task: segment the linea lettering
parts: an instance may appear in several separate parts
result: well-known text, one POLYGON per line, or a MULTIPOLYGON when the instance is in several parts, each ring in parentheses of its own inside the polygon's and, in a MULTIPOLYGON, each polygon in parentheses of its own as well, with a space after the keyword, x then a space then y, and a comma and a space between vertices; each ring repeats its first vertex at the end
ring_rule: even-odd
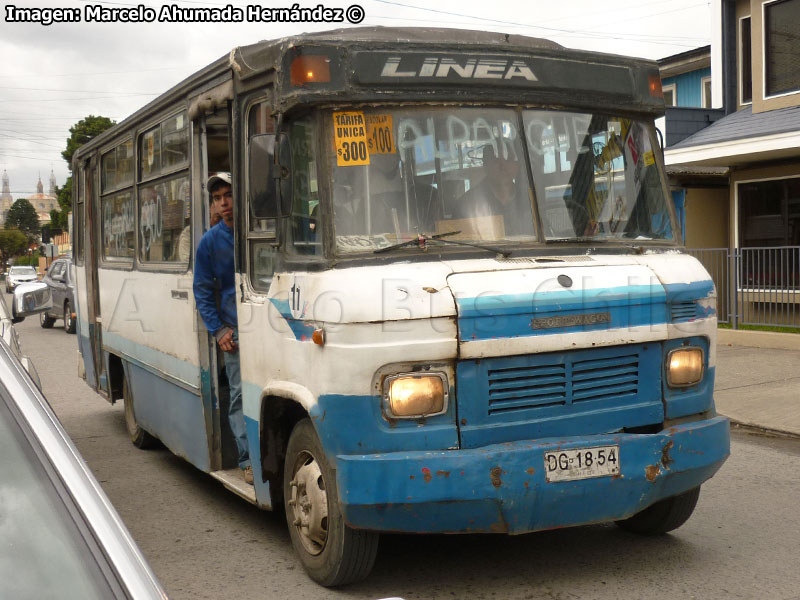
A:
POLYGON ((451 74, 466 79, 493 79, 508 80, 516 78, 521 78, 530 81, 539 81, 530 67, 524 60, 507 60, 500 58, 470 58, 459 61, 453 58, 425 57, 421 62, 417 59, 411 59, 399 57, 388 57, 381 71, 381 77, 425 78, 429 77, 446 78, 451 74))

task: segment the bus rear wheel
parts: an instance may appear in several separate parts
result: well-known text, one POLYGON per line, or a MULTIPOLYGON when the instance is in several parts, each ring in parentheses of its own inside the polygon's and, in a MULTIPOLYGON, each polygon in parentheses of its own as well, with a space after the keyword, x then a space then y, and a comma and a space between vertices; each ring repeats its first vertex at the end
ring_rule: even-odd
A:
POLYGON ((155 448, 158 444, 158 439, 153 436, 143 429, 138 423, 135 414, 134 398, 127 377, 125 377, 123 387, 124 412, 127 431, 132 442, 137 448, 144 449, 155 448))
POLYGON ((322 449, 322 445, 310 420, 305 418, 295 426, 289 440, 284 467, 284 503, 287 521, 293 546, 309 576, 323 586, 330 587, 343 585, 364 579, 372 569, 376 557, 379 537, 377 533, 352 529, 346 525, 339 507, 335 473, 330 466, 322 449))
POLYGON ((641 535, 660 535, 676 529, 685 523, 691 517, 699 498, 700 486, 673 497, 662 500, 627 519, 616 522, 621 528, 641 535))

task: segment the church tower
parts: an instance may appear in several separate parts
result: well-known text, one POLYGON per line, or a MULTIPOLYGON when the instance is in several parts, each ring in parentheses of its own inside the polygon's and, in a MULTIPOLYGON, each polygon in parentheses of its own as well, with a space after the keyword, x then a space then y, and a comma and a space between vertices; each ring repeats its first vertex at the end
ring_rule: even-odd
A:
POLYGON ((9 177, 5 169, 2 176, 2 193, 0 193, 0 225, 4 224, 5 220, 5 216, 13 203, 13 198, 10 191, 9 177))

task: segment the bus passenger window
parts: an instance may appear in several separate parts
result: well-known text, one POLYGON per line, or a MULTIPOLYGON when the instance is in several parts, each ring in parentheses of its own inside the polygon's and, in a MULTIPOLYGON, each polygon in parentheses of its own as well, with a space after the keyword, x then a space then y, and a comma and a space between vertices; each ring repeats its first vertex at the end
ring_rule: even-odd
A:
POLYGON ((190 192, 189 177, 181 176, 153 184, 140 186, 139 191, 139 225, 140 257, 143 262, 165 262, 188 263, 189 254, 184 250, 189 242, 190 222, 190 192))

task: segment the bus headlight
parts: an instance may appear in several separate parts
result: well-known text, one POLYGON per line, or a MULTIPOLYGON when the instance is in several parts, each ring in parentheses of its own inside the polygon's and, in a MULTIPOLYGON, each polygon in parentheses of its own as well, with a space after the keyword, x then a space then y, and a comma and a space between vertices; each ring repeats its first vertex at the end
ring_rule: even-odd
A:
POLYGON ((672 387, 683 387, 692 385, 697 383, 702 379, 704 367, 703 364, 703 349, 695 347, 675 349, 669 353, 667 361, 667 378, 668 384, 672 387))
POLYGON ((404 373, 387 377, 384 383, 384 396, 385 406, 388 416, 396 418, 415 418, 435 415, 444 413, 447 405, 447 377, 442 373, 404 373))

